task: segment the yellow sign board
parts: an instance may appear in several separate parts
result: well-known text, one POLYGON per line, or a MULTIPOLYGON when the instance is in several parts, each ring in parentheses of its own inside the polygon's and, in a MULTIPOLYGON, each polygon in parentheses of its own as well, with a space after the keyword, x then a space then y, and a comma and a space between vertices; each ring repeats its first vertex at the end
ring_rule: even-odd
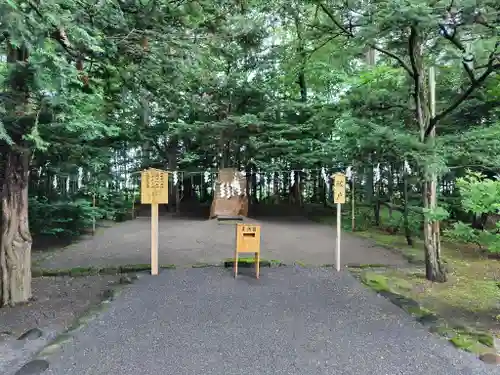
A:
POLYGON ((244 253, 251 253, 260 252, 260 225, 250 224, 237 224, 236 243, 236 251, 244 253))
POLYGON ((151 168, 141 172, 141 204, 168 204, 168 172, 157 169, 151 168))
POLYGON ((345 204, 346 198, 346 178, 345 174, 341 173, 337 173, 333 175, 334 183, 334 203, 337 204, 345 204))
POLYGON ((259 279, 260 267, 260 225, 256 224, 242 224, 238 223, 236 226, 236 245, 234 261, 234 276, 236 277, 238 273, 238 259, 239 253, 254 253, 255 257, 255 262, 256 278, 259 279))

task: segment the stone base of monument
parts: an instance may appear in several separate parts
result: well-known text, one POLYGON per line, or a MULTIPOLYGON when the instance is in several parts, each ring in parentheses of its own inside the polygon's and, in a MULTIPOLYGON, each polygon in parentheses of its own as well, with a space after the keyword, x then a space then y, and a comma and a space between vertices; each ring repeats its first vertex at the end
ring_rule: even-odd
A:
POLYGON ((237 220, 240 221, 244 220, 244 216, 238 215, 220 215, 215 218, 219 221, 237 220))
POLYGON ((217 216, 216 218, 219 224, 235 224, 243 221, 244 219, 244 217, 243 216, 235 215, 219 215, 221 216, 217 216))

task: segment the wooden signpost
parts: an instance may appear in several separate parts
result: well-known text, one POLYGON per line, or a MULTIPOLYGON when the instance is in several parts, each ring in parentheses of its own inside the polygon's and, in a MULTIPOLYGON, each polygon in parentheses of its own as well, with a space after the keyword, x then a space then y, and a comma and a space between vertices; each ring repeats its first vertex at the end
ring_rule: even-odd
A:
POLYGON ((340 248, 341 226, 341 205, 345 204, 346 198, 346 178, 345 174, 341 173, 337 173, 332 176, 334 183, 334 203, 337 204, 337 232, 336 255, 336 267, 337 271, 340 271, 340 248))
POLYGON ((151 168, 141 172, 141 204, 151 204, 151 275, 157 275, 159 266, 158 261, 158 204, 168 204, 168 172, 157 169, 151 168))
POLYGON ((236 246, 234 260, 234 276, 236 279, 238 272, 238 263, 239 253, 254 253, 255 264, 256 278, 259 279, 260 269, 260 225, 256 224, 248 224, 238 223, 236 226, 236 246))

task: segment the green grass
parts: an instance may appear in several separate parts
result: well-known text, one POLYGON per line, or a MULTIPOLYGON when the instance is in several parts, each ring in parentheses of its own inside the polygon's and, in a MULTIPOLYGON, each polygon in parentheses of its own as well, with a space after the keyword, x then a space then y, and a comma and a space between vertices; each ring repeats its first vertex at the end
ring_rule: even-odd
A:
POLYGON ((456 347, 479 355, 485 353, 492 352, 493 342, 493 333, 462 325, 454 324, 445 317, 439 316, 439 308, 435 311, 421 305, 419 301, 415 300, 412 292, 413 288, 410 275, 409 279, 405 279, 402 273, 395 271, 390 271, 386 274, 368 271, 358 271, 361 272, 359 276, 362 282, 373 290, 385 296, 394 303, 403 309, 417 320, 428 327, 430 331, 445 337, 456 347))
MULTIPOLYGON (((500 287, 497 280, 500 280, 500 262, 490 259, 475 251, 475 246, 453 242, 443 237, 442 244, 442 258, 448 271, 449 280, 445 283, 432 283, 425 279, 424 265, 425 259, 423 242, 418 234, 413 237, 414 246, 409 246, 401 233, 391 234, 384 230, 388 213, 383 211, 381 228, 365 228, 361 231, 357 231, 353 234, 370 240, 378 245, 403 256, 409 262, 409 266, 404 269, 377 267, 373 265, 360 265, 350 268, 351 272, 370 288, 384 296, 408 312, 418 321, 425 325, 433 332, 445 337, 456 347, 477 354, 492 352, 493 336, 500 336, 497 302, 500 294, 500 287)), ((335 218, 333 214, 330 218, 321 218, 322 223, 335 224, 335 218)), ((343 218, 343 227, 350 226, 350 218, 343 218)))

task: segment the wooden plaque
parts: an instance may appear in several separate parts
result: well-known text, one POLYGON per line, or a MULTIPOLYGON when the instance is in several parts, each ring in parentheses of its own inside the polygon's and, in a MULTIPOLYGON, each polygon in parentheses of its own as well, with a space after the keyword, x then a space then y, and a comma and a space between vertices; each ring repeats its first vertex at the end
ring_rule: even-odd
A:
POLYGON ((341 173, 337 173, 333 175, 334 183, 334 203, 337 204, 345 204, 346 198, 346 178, 345 174, 341 173))
POLYGON ((141 172, 141 204, 168 204, 168 172, 157 169, 151 168, 141 172))

